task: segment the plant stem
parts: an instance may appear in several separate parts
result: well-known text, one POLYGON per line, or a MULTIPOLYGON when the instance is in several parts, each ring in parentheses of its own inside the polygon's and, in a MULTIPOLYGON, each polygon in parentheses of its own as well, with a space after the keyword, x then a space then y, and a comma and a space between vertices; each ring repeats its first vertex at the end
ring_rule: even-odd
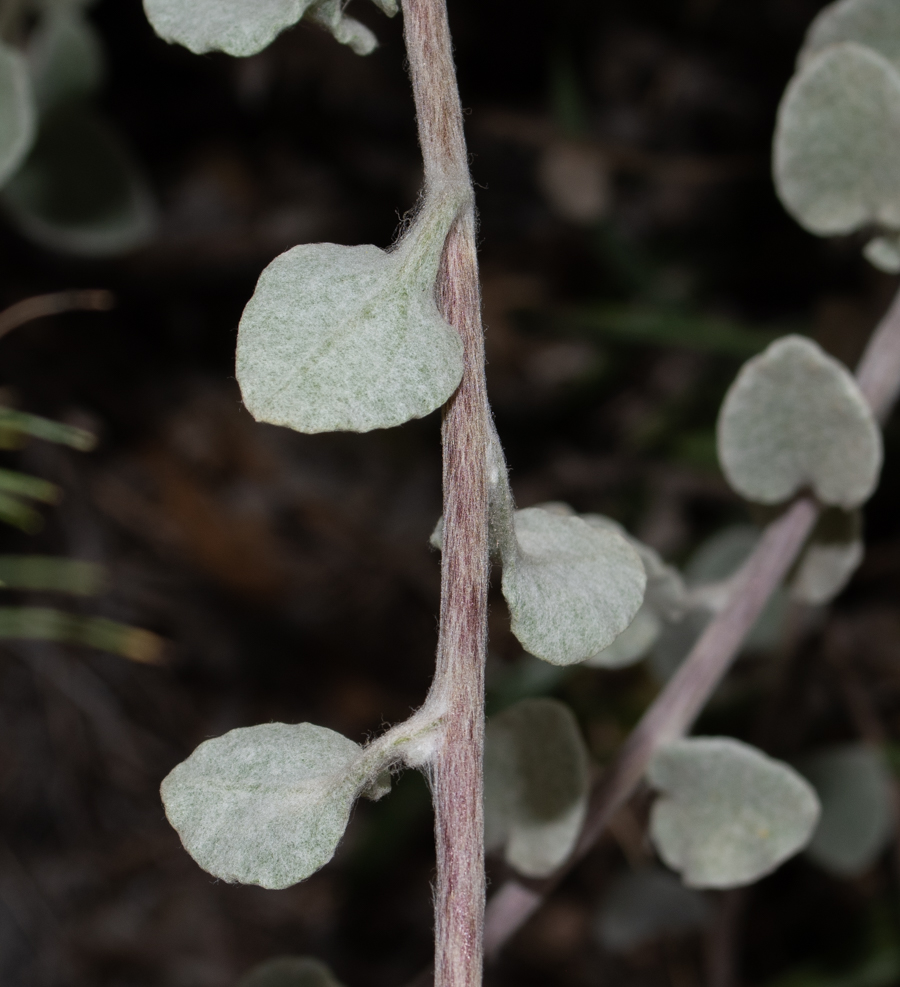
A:
MULTIPOLYGON (((571 857, 556 874, 540 882, 512 877, 492 898, 487 909, 484 946, 489 957, 495 956, 578 860, 596 843, 615 811, 630 797, 641 780, 652 755, 661 746, 686 732, 730 667, 744 639, 802 549, 820 513, 820 506, 809 496, 800 497, 766 529, 750 557, 735 577, 729 599, 695 644, 688 657, 632 731, 615 760, 595 786, 583 830, 571 857)), ((857 381, 878 420, 885 421, 900 391, 900 291, 872 335, 857 368, 857 381)))
POLYGON ((436 674, 430 699, 445 710, 445 727, 432 763, 432 787, 435 810, 437 873, 435 892, 435 987, 479 987, 482 974, 482 933, 485 889, 483 853, 482 770, 484 719, 483 685, 487 619, 488 555, 488 501, 486 460, 490 422, 484 376, 484 352, 475 243, 475 216, 459 99, 444 0, 403 0, 404 29, 425 170, 426 196, 451 191, 465 201, 446 240, 436 291, 444 318, 459 331, 464 344, 465 368, 461 385, 443 410, 443 532, 441 608, 436 674))

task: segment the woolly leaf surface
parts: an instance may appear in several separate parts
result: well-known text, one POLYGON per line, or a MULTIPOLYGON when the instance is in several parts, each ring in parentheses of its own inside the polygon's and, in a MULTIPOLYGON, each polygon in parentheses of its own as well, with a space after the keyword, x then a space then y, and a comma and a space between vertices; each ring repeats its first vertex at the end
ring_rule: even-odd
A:
POLYGON ((311 957, 289 956, 283 956, 270 959, 260 964, 243 976, 236 987, 342 987, 328 966, 320 961, 311 957))
POLYGON ((877 484, 882 458, 881 436, 869 407, 850 373, 836 360, 824 353, 814 342, 799 336, 787 336, 774 342, 763 354, 747 362, 730 388, 720 411, 717 430, 719 459, 730 486, 750 500, 768 504, 782 503, 808 485, 824 504, 851 509, 867 500, 877 484))
POLYGON ((308 432, 346 430, 362 432, 394 426, 432 412, 449 398, 461 380, 463 367, 462 344, 458 333, 441 318, 434 297, 434 284, 442 246, 456 210, 441 205, 424 211, 404 240, 390 253, 371 245, 306 244, 295 247, 278 257, 264 270, 241 319, 237 349, 237 376, 246 406, 256 419, 308 432))
POLYGON ((99 88, 103 80, 104 66, 102 44, 92 25, 80 12, 69 7, 60 6, 52 9, 40 22, 29 42, 28 60, 38 106, 44 112, 60 103, 89 96, 99 88))
POLYGON ((802 48, 798 57, 798 64, 803 65, 824 48, 842 42, 856 42, 880 53, 900 69, 900 9, 894 0, 840 0, 823 8, 810 25, 802 48))
POLYGON ((686 885, 694 887, 726 888, 747 885, 768 873, 808 844, 818 818, 820 805, 811 786, 793 768, 772 759, 756 749, 732 739, 710 737, 679 740, 659 750, 651 762, 648 772, 649 783, 663 793, 652 807, 650 837, 666 864, 680 872, 686 885))
POLYGON ((232 730, 224 736, 202 743, 187 760, 175 767, 162 783, 161 792, 168 819, 179 834, 186 849, 200 866, 221 879, 275 889, 288 887, 308 877, 331 859, 345 830, 354 799, 367 782, 359 746, 337 732, 307 723, 292 725, 274 723, 232 730))
POLYGON ((631 623, 609 646, 586 660, 584 664, 589 667, 613 669, 626 667, 639 661, 649 652, 660 636, 662 629, 662 624, 654 609, 645 602, 638 611, 631 623))
POLYGON ((648 867, 619 876, 609 886, 595 920, 594 932, 597 939, 609 952, 626 952, 664 936, 671 937, 689 933, 707 926, 712 916, 712 908, 702 893, 686 887, 672 874, 659 868, 648 867))
POLYGON ((586 811, 589 783, 587 751, 575 718, 568 706, 554 699, 536 698, 522 701, 491 718, 486 727, 484 765, 485 777, 485 840, 487 849, 505 848, 506 861, 527 877, 540 877, 552 873, 567 857, 575 845, 586 811))
POLYGON ((23 162, 34 141, 37 115, 33 89, 25 57, 13 47, 0 42, 0 186, 6 183, 23 162))
POLYGON ((554 664, 564 665, 582 661, 609 646, 630 625, 643 601, 646 577, 641 560, 629 542, 614 530, 593 527, 580 518, 553 514, 535 507, 514 512, 516 550, 504 551, 502 586, 512 617, 512 631, 527 651, 554 664))
POLYGON ((790 81, 778 111, 774 148, 774 177, 780 199, 796 220, 811 232, 821 235, 845 234, 872 223, 893 230, 900 229, 900 171, 894 166, 900 149, 900 73, 885 57, 870 49, 851 42, 832 46, 813 56, 790 81))
POLYGON ((148 240, 155 225, 155 209, 148 189, 130 154, 110 126, 89 107, 69 104, 61 106, 44 117, 36 144, 25 163, 3 191, 3 203, 9 216, 24 234, 39 244, 54 250, 86 257, 112 256, 134 249, 148 240))
POLYGON ((796 766, 815 788, 822 807, 821 819, 805 852, 811 859, 833 873, 843 877, 859 876, 871 866, 890 842, 893 825, 891 782, 889 771, 879 752, 863 744, 851 743, 831 747, 800 760, 796 766))

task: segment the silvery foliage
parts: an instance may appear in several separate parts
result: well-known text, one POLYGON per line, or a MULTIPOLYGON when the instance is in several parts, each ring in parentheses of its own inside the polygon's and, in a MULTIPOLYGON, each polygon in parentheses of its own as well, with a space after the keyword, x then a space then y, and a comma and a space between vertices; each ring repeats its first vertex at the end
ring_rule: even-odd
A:
POLYGON ((880 232, 867 245, 863 253, 876 267, 891 272, 900 272, 900 179, 894 166, 900 147, 900 7, 892 0, 841 0, 824 8, 811 25, 798 59, 798 68, 785 93, 777 119, 774 153, 774 171, 777 188, 785 206, 803 226, 820 235, 845 234, 873 225, 880 232))
POLYGON ((594 931, 595 939, 608 951, 618 953, 630 951, 662 937, 678 936, 698 931, 708 925, 713 913, 709 902, 702 893, 684 886, 673 874, 658 867, 647 867, 622 875, 611 882, 595 918, 594 931))
POLYGON ((291 956, 282 956, 270 959, 256 966, 241 978, 236 987, 342 987, 328 966, 320 961, 311 957, 291 956))
MULTIPOLYGON (((197 54, 218 50, 239 57, 254 55, 268 46, 282 31, 293 26, 305 16, 329 30, 339 42, 349 45, 357 54, 368 54, 378 45, 375 37, 363 24, 343 14, 343 3, 338 0, 186 0, 144 0, 145 12, 155 31, 165 40, 183 45, 197 54)), ((396 0, 373 0, 384 13, 392 16, 398 11, 396 0)))
POLYGON ((631 623, 609 646, 589 658, 586 662, 589 667, 622 668, 637 662, 649 652, 666 627, 681 620, 687 611, 689 604, 686 588, 679 572, 672 566, 665 563, 656 551, 632 536, 618 523, 602 515, 586 514, 584 518, 592 527, 616 531, 628 541, 639 555, 646 574, 646 588, 643 603, 631 623))
MULTIPOLYGON (((689 607, 680 621, 667 624, 651 652, 649 662, 652 671, 660 681, 667 681, 685 659, 713 616, 726 603, 733 588, 732 578, 748 558, 759 540, 760 532, 754 525, 736 524, 720 530, 701 543, 686 563, 684 573, 689 607)), ((743 652, 767 651, 774 647, 780 639, 787 610, 787 597, 783 590, 777 589, 741 646, 743 652)))
POLYGON ((858 876, 868 870, 890 842, 894 821, 892 777, 882 755, 878 750, 861 743, 849 743, 829 747, 800 759, 795 766, 815 787, 822 809, 821 819, 805 852, 809 858, 836 875, 848 877, 858 876))
POLYGON ((746 499, 769 505, 785 502, 805 487, 810 487, 822 504, 850 509, 866 501, 877 485, 882 459, 881 435, 870 408, 848 369, 807 338, 792 335, 776 340, 761 354, 746 363, 727 392, 717 423, 718 457, 729 484, 746 499))
MULTIPOLYGON (((636 645, 629 632, 641 608, 649 578, 635 542, 615 522, 589 515, 580 518, 568 504, 555 502, 516 511, 506 481, 506 467, 496 449, 491 458, 491 523, 493 548, 503 564, 502 590, 510 611, 512 631, 528 653, 557 666, 570 665, 590 659, 619 642, 626 635, 620 655, 627 655, 618 664, 627 664, 636 645)), ((430 537, 431 546, 441 549, 444 523, 440 519, 430 537)), ((635 630, 637 638, 645 632, 639 623, 635 630)), ((602 667, 616 667, 616 657, 602 667)), ((667 572, 658 579, 661 584, 670 578, 667 572)))
POLYGON ((484 765, 485 846, 487 851, 503 849, 506 861, 524 875, 531 877, 547 876, 564 862, 573 849, 585 817, 589 786, 588 754, 575 717, 567 706, 555 699, 535 698, 524 700, 492 717, 486 727, 484 765))
POLYGON ((203 742, 187 760, 173 768, 160 787, 167 816, 187 850, 201 867, 223 880, 280 890, 303 880, 330 860, 345 830, 353 803, 360 794, 378 799, 390 785, 383 772, 384 762, 373 764, 357 744, 332 730, 307 723, 292 725, 273 723, 233 730, 223 736, 203 742))
POLYGON ((33 142, 37 123, 37 109, 27 62, 23 54, 8 44, 0 42, 0 187, 7 182, 24 160, 33 142))
POLYGON ((94 95, 103 84, 106 68, 102 45, 96 31, 82 12, 67 5, 56 5, 46 12, 29 39, 27 57, 38 107, 42 113, 61 103, 94 95))
POLYGON ((424 207, 403 238, 388 252, 371 245, 303 244, 279 256, 264 270, 240 321, 237 350, 237 376, 246 406, 256 419, 310 433, 339 430, 365 431, 390 427, 429 413, 445 402, 459 385, 464 367, 460 335, 442 319, 435 300, 434 286, 443 245, 460 203, 452 194, 436 191, 426 199, 424 207))
POLYGON ((862 534, 862 516, 860 511, 845 512, 837 509, 831 509, 823 513, 809 542, 794 571, 789 588, 791 596, 798 601, 815 606, 827 604, 845 587, 864 558, 864 549, 862 534))
POLYGON ((701 888, 728 888, 750 884, 773 870, 808 844, 819 817, 819 804, 813 789, 794 769, 737 740, 721 737, 680 739, 660 749, 652 759, 646 776, 651 785, 662 793, 653 805, 649 835, 665 863, 680 872, 686 885, 701 888))

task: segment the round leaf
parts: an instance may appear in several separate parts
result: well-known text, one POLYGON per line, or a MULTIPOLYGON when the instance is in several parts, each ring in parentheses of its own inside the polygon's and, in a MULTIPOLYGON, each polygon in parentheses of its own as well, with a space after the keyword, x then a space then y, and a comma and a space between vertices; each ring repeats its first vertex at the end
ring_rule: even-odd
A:
POLYGON ((333 244, 302 244, 277 257, 263 272, 241 319, 237 349, 237 374, 245 404, 256 419, 310 433, 339 430, 364 431, 395 426, 432 412, 449 398, 461 380, 463 368, 462 344, 458 333, 442 319, 434 298, 434 284, 443 243, 456 211, 440 204, 424 211, 404 240, 390 253, 370 245, 346 247, 333 244))
POLYGON ((890 842, 893 826, 891 777, 880 753, 866 745, 854 743, 834 746, 802 759, 797 766, 814 786, 822 806, 822 816, 805 853, 814 861, 833 873, 842 876, 859 876, 870 867, 890 842))
POLYGON ((566 665, 585 660, 606 648, 630 625, 643 601, 646 577, 641 560, 628 541, 614 530, 593 527, 578 517, 560 516, 537 508, 515 511, 514 520, 516 547, 503 552, 502 588, 511 613, 513 633, 527 651, 553 664, 566 665))
POLYGON ((584 664, 589 667, 613 669, 627 667, 642 659, 651 649, 662 632, 662 624, 654 609, 645 602, 638 611, 631 623, 609 646, 586 660, 584 664))
POLYGON ((237 987, 342 987, 328 966, 320 961, 310 957, 284 956, 270 959, 255 967, 238 982, 237 987))
POLYGON ((867 243, 863 250, 864 257, 876 268, 886 273, 893 274, 900 273, 900 241, 896 235, 889 236, 877 236, 867 243))
POLYGON ((692 738, 673 742, 656 753, 647 772, 650 785, 665 793, 656 800, 651 815, 650 835, 664 862, 681 873, 685 884, 694 887, 727 888, 749 884, 768 873, 805 846, 811 836, 820 812, 814 790, 795 770, 749 746, 729 738, 692 738))
POLYGON ((673 874, 657 868, 647 868, 621 876, 612 882, 605 896, 596 920, 595 933, 598 940, 609 952, 625 952, 664 936, 677 936, 696 931, 707 925, 712 916, 712 909, 702 893, 685 887, 673 874))
POLYGON ((0 41, 0 186, 6 183, 24 160, 33 142, 36 128, 36 107, 27 63, 22 53, 0 41))
POLYGON ((51 249, 82 256, 106 256, 124 253, 141 245, 149 239, 155 223, 155 212, 150 194, 135 164, 117 136, 105 121, 87 107, 67 105, 50 112, 43 120, 37 142, 25 163, 4 190, 2 198, 7 213, 23 233, 37 243, 51 249))
POLYGON ((345 830, 354 799, 367 782, 359 745, 332 730, 307 723, 296 725, 276 723, 236 729, 200 745, 187 760, 176 766, 162 782, 161 792, 168 819, 179 834, 186 849, 201 867, 223 880, 275 889, 288 887, 308 877, 331 859, 345 830))
POLYGON ((589 783, 587 751, 575 718, 568 706, 554 699, 536 698, 522 701, 491 718, 486 727, 484 765, 485 844, 488 850, 505 846, 505 859, 522 874, 532 877, 546 876, 554 871, 567 857, 575 845, 586 811, 589 783))
POLYGON ((855 42, 875 50, 884 56, 900 70, 900 8, 894 0, 840 0, 823 8, 809 27, 803 47, 798 57, 798 64, 802 65, 809 61, 816 53, 831 45, 842 42, 855 42))
POLYGON ((861 504, 871 495, 877 483, 882 459, 881 435, 863 395, 846 368, 811 341, 797 335, 780 338, 744 366, 727 394, 718 419, 718 446, 720 462, 730 485, 747 499, 767 504, 781 503, 809 485, 822 503, 850 509, 861 504))
POLYGON ((198 54, 219 50, 234 56, 250 56, 263 50, 285 29, 297 23, 315 0, 144 0, 145 13, 157 34, 166 41, 180 44, 198 54))
POLYGON ((900 229, 900 170, 895 166, 900 149, 900 74, 885 57, 856 43, 844 43, 827 48, 810 59, 788 85, 778 112, 774 148, 774 177, 781 201, 798 222, 812 232, 823 236, 848 233, 872 223, 894 230, 900 229))

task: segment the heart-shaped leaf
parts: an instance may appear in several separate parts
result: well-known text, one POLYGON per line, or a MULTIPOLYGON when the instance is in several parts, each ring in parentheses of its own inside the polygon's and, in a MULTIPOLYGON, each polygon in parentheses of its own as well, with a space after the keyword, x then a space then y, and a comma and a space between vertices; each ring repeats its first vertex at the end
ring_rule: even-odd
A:
POLYGON ((649 867, 625 874, 613 881, 605 895, 596 920, 595 931, 596 937, 604 948, 613 953, 626 952, 664 936, 671 937, 698 931, 708 924, 713 915, 710 905, 703 893, 685 887, 674 875, 659 868, 649 867))
POLYGON ((161 792, 167 816, 190 854, 202 868, 225 880, 276 889, 288 887, 308 877, 331 859, 344 832, 354 800, 374 781, 359 746, 337 732, 307 723, 293 725, 274 723, 235 730, 200 745, 187 760, 176 766, 162 782, 161 792))
POLYGON ((870 408, 849 371, 810 340, 800 336, 786 336, 771 344, 765 352, 747 362, 726 395, 718 420, 718 448, 721 465, 730 485, 747 499, 767 504, 782 503, 808 485, 822 503, 849 509, 863 504, 876 487, 882 460, 881 435, 870 408))
POLYGON ((434 285, 444 240, 457 211, 453 201, 430 201, 402 241, 390 253, 370 245, 349 247, 332 244, 301 244, 278 257, 264 270, 241 319, 237 349, 237 375, 246 406, 256 419, 308 432, 343 430, 360 431, 391 427, 430 413, 446 401, 460 382, 463 369, 462 344, 458 333, 442 319, 434 297, 434 285))
POLYGON ((798 65, 804 65, 816 54, 828 46, 843 42, 856 42, 880 53, 900 69, 900 9, 894 0, 841 0, 823 7, 810 26, 798 58, 798 65))
POLYGON ((865 744, 854 743, 834 746, 803 758, 797 764, 798 769, 813 784, 822 806, 821 819, 805 852, 814 861, 833 873, 842 876, 857 876, 869 869, 889 843, 893 829, 892 780, 882 754, 865 744))
POLYGON ((43 118, 37 142, 25 163, 3 191, 2 199, 5 210, 23 234, 42 246, 81 256, 108 256, 124 253, 145 243, 152 234, 155 223, 155 210, 150 193, 137 167, 117 135, 103 119, 87 106, 67 104, 58 107, 43 118))
POLYGON ((819 803, 811 786, 792 768, 741 742, 725 737, 683 738, 658 750, 647 772, 648 782, 663 793, 654 804, 651 816, 650 835, 665 864, 680 872, 686 885, 694 887, 727 888, 749 884, 778 867, 808 843, 819 816, 819 803))
POLYGON ((582 661, 608 647, 630 625, 642 603, 647 579, 640 557, 626 539, 614 530, 591 525, 579 517, 558 515, 535 507, 514 512, 514 540, 505 537, 502 544, 503 573, 502 588, 511 613, 513 633, 528 652, 554 664, 564 665, 582 661))
POLYGON ((774 148, 774 176, 779 196, 790 213, 807 229, 819 235, 845 234, 872 223, 894 231, 900 229, 900 171, 895 167, 900 150, 900 73, 883 55, 850 41, 829 47, 810 58, 789 83, 778 112, 774 148))
POLYGON ((342 987, 328 966, 320 961, 310 957, 290 956, 274 957, 260 964, 243 976, 236 987, 342 987))
POLYGON ((522 874, 533 877, 545 876, 553 872, 566 858, 574 847, 585 816, 589 784, 587 751, 576 720, 570 709, 557 699, 535 698, 522 701, 491 718, 486 727, 484 765, 485 846, 489 850, 505 847, 505 859, 522 874))
MULTIPOLYGON (((157 34, 167 41, 180 44, 199 54, 219 49, 233 56, 250 56, 263 50, 283 31, 297 23, 307 12, 334 33, 338 41, 350 44, 358 53, 365 54, 374 49, 374 39, 369 31, 351 19, 342 17, 335 0, 216 0, 144 0, 145 13, 157 34), (360 43, 366 35, 373 41, 368 47, 360 43)), ((397 12, 396 0, 375 0, 377 6, 390 16, 397 12)))
POLYGON ((104 61, 101 41, 90 22, 78 11, 65 5, 53 8, 42 18, 29 41, 28 60, 38 106, 42 113, 61 103, 90 96, 101 86, 104 73, 104 61))
POLYGON ((27 62, 20 52, 8 45, 0 42, 0 186, 6 183, 19 167, 25 158, 34 141, 37 115, 34 94, 27 62))

